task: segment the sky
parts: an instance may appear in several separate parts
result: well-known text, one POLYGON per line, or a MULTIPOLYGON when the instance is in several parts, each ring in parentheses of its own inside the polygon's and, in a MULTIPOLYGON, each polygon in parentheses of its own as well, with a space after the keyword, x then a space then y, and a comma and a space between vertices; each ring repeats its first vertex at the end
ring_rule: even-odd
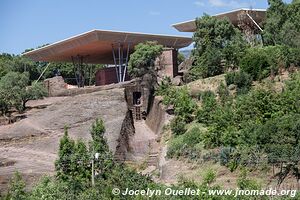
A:
POLYGON ((193 19, 206 13, 211 15, 239 8, 267 8, 267 0, 168 0, 70 0, 0 0, 0 53, 20 54, 26 49, 35 48, 44 44, 52 43, 93 29, 114 30, 134 32, 138 32, 187 36, 192 36, 192 33, 182 33, 170 26, 172 24, 193 19))

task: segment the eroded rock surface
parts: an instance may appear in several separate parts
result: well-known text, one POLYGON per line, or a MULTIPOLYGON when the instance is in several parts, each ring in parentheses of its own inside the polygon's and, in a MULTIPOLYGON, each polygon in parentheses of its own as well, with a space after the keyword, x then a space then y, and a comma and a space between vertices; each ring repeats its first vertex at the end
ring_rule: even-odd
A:
POLYGON ((52 97, 30 103, 32 104, 49 105, 43 109, 33 109, 26 113, 27 118, 10 125, 0 126, 0 190, 6 188, 10 177, 16 170, 22 173, 27 183, 31 183, 42 175, 47 174, 52 174, 54 171, 54 163, 57 156, 59 141, 64 131, 65 126, 69 126, 69 135, 73 138, 82 138, 86 141, 91 139, 89 131, 93 122, 100 117, 104 120, 106 129, 106 135, 110 149, 114 152, 117 146, 121 128, 123 122, 127 111, 127 105, 124 96, 124 88, 118 88, 114 89, 69 97, 52 97))

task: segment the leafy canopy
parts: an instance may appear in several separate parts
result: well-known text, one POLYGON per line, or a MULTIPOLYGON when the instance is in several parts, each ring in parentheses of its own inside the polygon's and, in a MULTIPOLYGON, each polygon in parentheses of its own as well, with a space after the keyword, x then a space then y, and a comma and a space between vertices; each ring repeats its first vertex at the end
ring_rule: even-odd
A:
POLYGON ((154 67, 156 58, 161 54, 163 50, 163 46, 162 45, 158 45, 157 42, 153 42, 147 41, 149 42, 141 43, 135 46, 135 52, 130 55, 130 59, 128 65, 128 70, 131 76, 134 77, 141 77, 146 74, 149 73, 154 75, 155 71, 154 67))
POLYGON ((194 34, 193 39, 195 43, 195 48, 192 53, 195 60, 194 64, 189 72, 189 76, 188 80, 195 80, 199 78, 204 78, 213 76, 221 74, 224 72, 224 66, 236 66, 245 49, 247 45, 245 40, 243 40, 242 36, 240 31, 233 26, 228 20, 224 19, 219 19, 206 15, 201 18, 197 18, 196 23, 197 28, 194 34))
POLYGON ((34 82, 32 86, 28 86, 29 80, 29 74, 27 73, 9 72, 7 74, 0 79, 0 106, 2 113, 2 114, 6 114, 11 108, 15 108, 20 112, 24 111, 25 110, 27 101, 32 100, 38 99, 42 98, 47 95, 47 93, 45 89, 41 84, 37 83, 36 85, 34 82))

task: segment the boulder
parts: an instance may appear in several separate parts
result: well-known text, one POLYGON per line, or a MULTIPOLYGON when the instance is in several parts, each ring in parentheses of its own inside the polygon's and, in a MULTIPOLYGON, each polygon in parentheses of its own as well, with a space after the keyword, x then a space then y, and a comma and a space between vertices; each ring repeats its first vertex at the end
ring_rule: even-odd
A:
POLYGON ((177 86, 181 85, 182 81, 182 77, 181 76, 177 76, 172 79, 172 84, 176 86, 177 86))

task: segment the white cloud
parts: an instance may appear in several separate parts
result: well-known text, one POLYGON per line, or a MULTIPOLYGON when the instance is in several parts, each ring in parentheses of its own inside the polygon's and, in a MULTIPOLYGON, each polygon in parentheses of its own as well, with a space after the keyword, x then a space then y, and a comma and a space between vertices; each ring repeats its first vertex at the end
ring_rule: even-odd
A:
POLYGON ((223 0, 209 0, 210 5, 217 7, 227 7, 228 6, 227 2, 226 2, 223 0))
POLYGON ((205 3, 201 1, 195 1, 194 3, 195 5, 200 7, 205 6, 205 3))
POLYGON ((156 11, 151 11, 150 10, 149 15, 151 15, 155 16, 160 15, 160 12, 156 11))
POLYGON ((253 2, 251 1, 242 2, 240 1, 232 0, 228 2, 228 7, 235 8, 251 8, 249 7, 253 6, 253 2))
MULTIPOLYGON (((249 1, 235 0, 208 0, 208 5, 212 7, 216 7, 231 8, 248 8, 255 5, 254 4, 253 1, 249 1)), ((202 1, 203 0, 199 0, 193 3, 196 5, 199 6, 204 6, 207 4, 202 1)))

